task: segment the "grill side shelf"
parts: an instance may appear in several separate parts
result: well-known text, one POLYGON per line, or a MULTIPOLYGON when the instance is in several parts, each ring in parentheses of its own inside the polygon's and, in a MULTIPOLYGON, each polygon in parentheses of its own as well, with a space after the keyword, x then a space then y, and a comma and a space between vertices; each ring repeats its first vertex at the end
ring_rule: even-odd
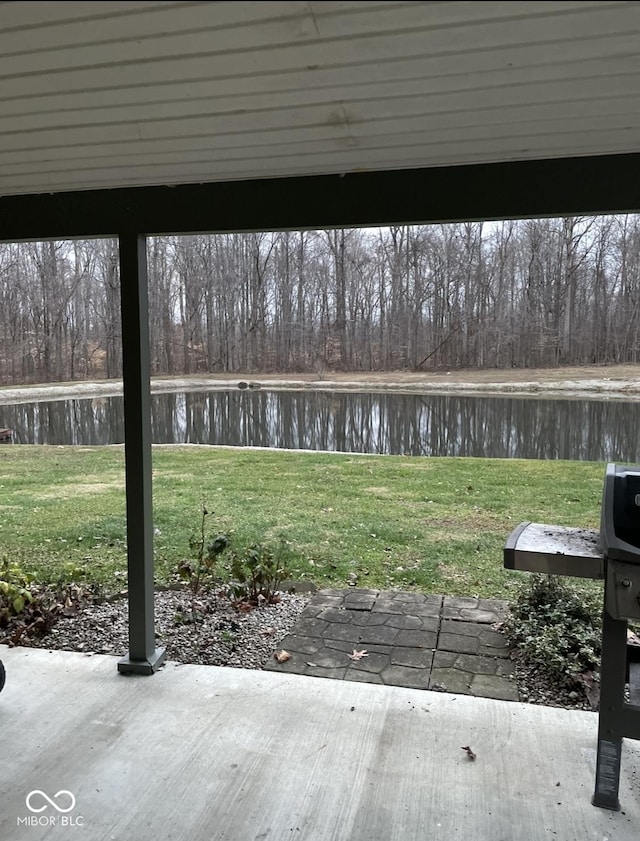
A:
POLYGON ((525 522, 520 524, 512 531, 507 540, 504 551, 504 565, 507 569, 574 577, 596 579, 604 579, 604 562, 597 530, 525 522))

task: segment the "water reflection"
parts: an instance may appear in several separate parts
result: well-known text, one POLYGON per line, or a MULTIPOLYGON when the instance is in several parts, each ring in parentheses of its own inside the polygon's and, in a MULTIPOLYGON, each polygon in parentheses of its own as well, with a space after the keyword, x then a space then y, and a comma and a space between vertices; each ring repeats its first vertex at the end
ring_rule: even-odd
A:
MULTIPOLYGON (((509 457, 640 462, 637 404, 612 401, 553 400, 453 395, 423 395, 390 393, 243 391, 237 390, 159 394, 152 397, 152 430, 155 443, 203 443, 352 452, 450 456, 509 457)), ((112 397, 0 406, 0 426, 13 429, 16 443, 101 445, 124 441, 123 397, 112 397)))

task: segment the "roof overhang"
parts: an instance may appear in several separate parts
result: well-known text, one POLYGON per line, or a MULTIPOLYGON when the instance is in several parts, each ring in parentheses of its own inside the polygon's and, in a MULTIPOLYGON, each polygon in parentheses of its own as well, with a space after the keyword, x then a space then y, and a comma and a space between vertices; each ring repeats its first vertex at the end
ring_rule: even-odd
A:
POLYGON ((150 187, 6 197, 0 199, 0 238, 6 240, 45 238, 99 237, 127 233, 148 234, 303 229, 394 224, 446 222, 469 219, 498 219, 587 214, 634 212, 640 210, 640 154, 633 154, 382 172, 355 173, 342 176, 317 176, 167 187, 150 187))
POLYGON ((148 233, 309 227, 638 210, 639 203, 640 95, 640 3, 636 2, 134 2, 2 3, 0 39, 0 238, 106 235, 132 229, 148 233))

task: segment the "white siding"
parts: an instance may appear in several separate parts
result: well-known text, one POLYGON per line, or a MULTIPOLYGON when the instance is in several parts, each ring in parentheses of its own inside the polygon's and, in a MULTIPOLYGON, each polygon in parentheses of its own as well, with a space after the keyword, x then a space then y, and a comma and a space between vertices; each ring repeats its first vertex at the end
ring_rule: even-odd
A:
POLYGON ((0 3, 0 194, 126 185, 190 182, 635 151, 640 150, 640 2, 469 2, 28 2, 0 3))

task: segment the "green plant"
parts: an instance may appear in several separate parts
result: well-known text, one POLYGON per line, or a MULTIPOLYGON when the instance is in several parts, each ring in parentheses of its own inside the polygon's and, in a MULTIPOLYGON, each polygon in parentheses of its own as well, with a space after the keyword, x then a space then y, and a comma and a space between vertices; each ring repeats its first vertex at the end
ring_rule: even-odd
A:
POLYGON ((289 574, 286 565, 288 551, 285 541, 281 541, 275 552, 263 544, 253 544, 241 553, 234 553, 232 558, 230 571, 233 579, 229 587, 230 593, 236 600, 246 602, 253 605, 259 605, 265 603, 272 603, 277 600, 277 589, 283 578, 289 574))
POLYGON ((209 589, 215 580, 216 569, 219 556, 230 546, 230 537, 222 533, 216 534, 213 538, 207 537, 206 524, 207 517, 214 513, 208 511, 206 506, 203 502, 201 510, 201 520, 199 534, 190 540, 190 547, 194 553, 195 563, 184 561, 178 566, 178 574, 182 579, 187 581, 192 597, 192 619, 195 624, 197 620, 198 610, 197 600, 203 588, 209 589))
POLYGON ((20 567, 4 558, 0 566, 0 642, 14 645, 27 642, 30 635, 43 636, 47 633, 65 608, 65 603, 53 592, 45 587, 36 585, 34 573, 26 572, 20 567))
POLYGON ((21 614, 27 605, 33 603, 34 599, 30 586, 35 581, 35 576, 22 570, 18 565, 10 563, 5 557, 0 565, 0 628, 6 627, 11 617, 21 614))
POLYGON ((511 613, 504 625, 504 630, 510 642, 525 662, 543 672, 564 688, 574 688, 581 683, 579 676, 599 670, 601 650, 601 603, 594 594, 582 594, 556 577, 548 575, 533 575, 523 587, 514 602, 510 605, 511 613))
POLYGON ((24 570, 16 562, 11 562, 5 557, 0 564, 0 642, 12 644, 28 644, 29 638, 45 636, 60 618, 74 615, 80 607, 95 596, 99 588, 95 582, 77 584, 76 579, 86 577, 86 570, 72 562, 66 563, 55 582, 48 584, 40 583, 35 574, 24 570))

